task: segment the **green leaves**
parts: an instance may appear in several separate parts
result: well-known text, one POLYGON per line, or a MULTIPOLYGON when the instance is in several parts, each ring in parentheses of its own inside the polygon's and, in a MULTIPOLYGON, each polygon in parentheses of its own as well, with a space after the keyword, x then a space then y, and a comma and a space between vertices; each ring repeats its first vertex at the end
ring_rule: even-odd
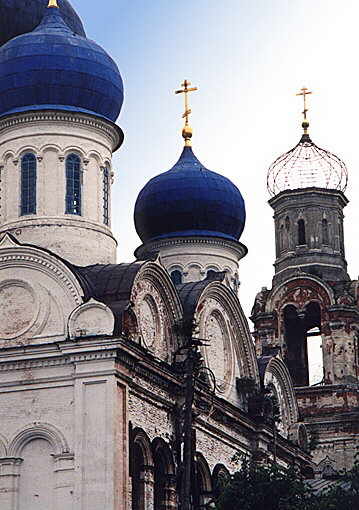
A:
POLYGON ((330 487, 318 495, 311 490, 308 481, 304 481, 295 467, 284 468, 275 464, 267 465, 259 465, 244 459, 240 469, 232 475, 230 479, 221 489, 216 499, 216 510, 223 510, 343 510, 343 508, 359 509, 359 462, 357 461, 351 470, 342 474, 338 480, 330 487))

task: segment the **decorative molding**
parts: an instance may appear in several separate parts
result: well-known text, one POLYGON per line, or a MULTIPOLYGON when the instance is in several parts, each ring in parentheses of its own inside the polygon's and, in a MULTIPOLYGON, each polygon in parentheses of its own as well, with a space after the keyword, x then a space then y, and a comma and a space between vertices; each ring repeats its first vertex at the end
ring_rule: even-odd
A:
POLYGON ((217 246, 233 250, 241 259, 246 255, 248 250, 242 243, 213 237, 182 237, 170 238, 146 243, 137 248, 135 255, 139 257, 144 254, 151 252, 155 252, 160 251, 161 248, 182 245, 198 245, 198 244, 210 246, 217 246))
POLYGON ((45 260, 39 257, 22 255, 18 255, 8 255, 0 256, 0 264, 2 263, 16 261, 24 261, 40 265, 48 269, 56 275, 65 285, 75 300, 77 304, 82 303, 77 290, 73 284, 59 268, 45 260))
POLYGON ((13 240, 11 236, 7 233, 5 233, 5 234, 0 240, 0 251, 1 249, 12 248, 21 248, 21 245, 13 240))
POLYGON ((79 112, 68 112, 53 110, 44 110, 40 111, 32 111, 14 114, 7 116, 0 120, 0 132, 8 128, 12 128, 29 123, 49 122, 61 122, 71 124, 76 124, 82 126, 99 130, 109 138, 112 144, 113 148, 117 148, 122 143, 123 137, 122 132, 118 126, 105 120, 79 112))

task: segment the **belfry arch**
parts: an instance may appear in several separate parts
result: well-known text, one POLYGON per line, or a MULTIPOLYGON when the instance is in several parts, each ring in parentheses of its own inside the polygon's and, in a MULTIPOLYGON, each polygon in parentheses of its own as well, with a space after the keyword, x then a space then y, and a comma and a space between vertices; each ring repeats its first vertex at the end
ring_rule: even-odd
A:
POLYGON ((299 309, 295 306, 291 304, 286 305, 283 310, 284 333, 285 349, 285 360, 292 378, 295 386, 309 386, 309 380, 308 342, 310 338, 321 334, 321 311, 319 303, 312 301, 306 305, 303 309, 299 309))

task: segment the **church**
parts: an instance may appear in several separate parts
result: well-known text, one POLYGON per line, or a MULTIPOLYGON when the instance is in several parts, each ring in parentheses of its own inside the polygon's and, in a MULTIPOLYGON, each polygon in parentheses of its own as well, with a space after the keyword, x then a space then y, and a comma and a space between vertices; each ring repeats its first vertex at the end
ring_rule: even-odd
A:
POLYGON ((111 230, 112 156, 121 146, 125 135, 117 123, 124 97, 123 82, 116 63, 98 44, 87 38, 81 21, 67 0, 34 0, 28 2, 0 0, 0 502, 1 510, 171 510, 208 509, 222 479, 238 469, 238 459, 249 458, 262 463, 275 462, 282 466, 295 465, 305 478, 324 477, 352 465, 358 445, 358 331, 359 327, 358 282, 350 280, 345 259, 343 213, 347 175, 345 164, 333 154, 316 146, 309 137, 306 102, 304 108, 303 134, 298 145, 275 161, 267 174, 275 225, 276 259, 272 289, 263 288, 256 297, 252 313, 253 333, 238 299, 240 261, 248 252, 240 240, 246 217, 245 203, 239 189, 227 177, 205 168, 192 151, 188 96, 195 89, 186 79, 178 93, 185 97, 183 151, 173 167, 143 184, 134 211, 135 228, 142 242, 130 264, 116 261, 116 241, 111 230), (319 385, 309 385, 307 343, 313 335, 322 337, 324 378, 319 385), (20 22, 13 24, 14 12, 22 11, 20 22))

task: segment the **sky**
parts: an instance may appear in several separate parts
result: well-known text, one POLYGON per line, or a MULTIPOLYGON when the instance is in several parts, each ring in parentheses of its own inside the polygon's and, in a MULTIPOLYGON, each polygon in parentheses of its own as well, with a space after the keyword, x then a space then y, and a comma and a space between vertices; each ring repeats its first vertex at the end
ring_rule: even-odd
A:
POLYGON ((248 317, 256 294, 264 286, 271 287, 274 258, 274 227, 266 184, 267 169, 276 158, 296 145, 300 138, 302 102, 295 95, 304 85, 314 92, 309 99, 310 134, 316 144, 333 152, 346 162, 349 174, 349 184, 346 194, 350 201, 345 211, 346 254, 352 279, 357 279, 359 270, 358 204, 356 198, 359 182, 358 120, 359 116, 358 94, 359 2, 352 0, 205 0, 182 2, 171 0, 108 0, 101 2, 85 0, 72 0, 72 4, 82 18, 88 36, 106 49, 119 66, 125 85, 125 102, 118 122, 125 134, 124 145, 114 154, 115 181, 112 190, 112 227, 119 244, 118 262, 133 260, 133 251, 141 244, 134 227, 133 210, 138 193, 150 178, 171 168, 178 158, 182 148, 181 130, 182 126, 183 98, 173 93, 186 78, 200 89, 191 95, 194 152, 206 167, 230 178, 239 188, 246 202, 247 222, 240 241, 248 247, 248 254, 240 263, 240 300, 248 317))

